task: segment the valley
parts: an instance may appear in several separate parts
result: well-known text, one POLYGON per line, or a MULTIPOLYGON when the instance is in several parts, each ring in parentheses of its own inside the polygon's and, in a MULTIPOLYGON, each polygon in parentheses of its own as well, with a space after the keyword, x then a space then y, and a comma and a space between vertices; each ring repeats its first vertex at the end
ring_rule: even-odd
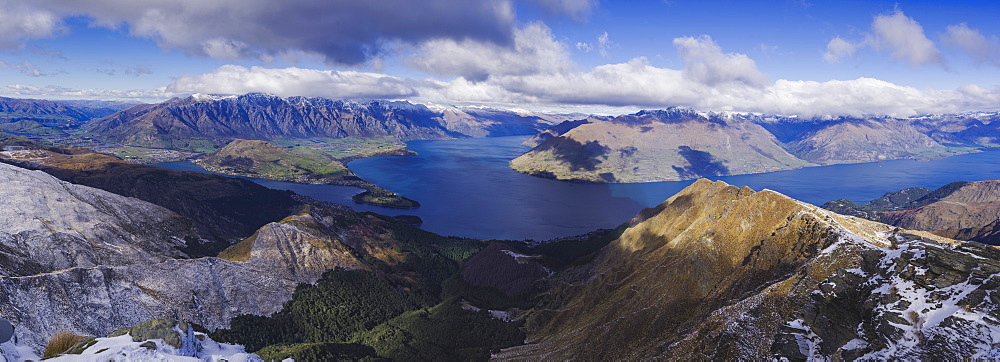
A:
POLYGON ((56 1, 0 0, 0 344, 0 362, 63 361, 303 362, 332 361, 1000 361, 1000 26, 994 1, 769 1, 755 2, 546 0, 322 1, 56 1))
MULTIPOLYGON (((0 315, 18 325, 18 344, 0 344, 2 355, 104 356, 174 354, 274 359, 648 359, 669 356, 690 359, 775 358, 869 358, 962 355, 973 359, 992 355, 999 305, 988 296, 998 285, 1000 251, 995 250, 999 209, 997 181, 949 181, 964 174, 1000 179, 996 152, 979 152, 928 161, 897 160, 974 149, 971 144, 940 146, 939 140, 959 138, 958 133, 926 135, 919 126, 898 120, 834 122, 801 139, 788 140, 778 124, 671 109, 614 118, 591 117, 533 135, 486 137, 419 131, 431 139, 338 137, 291 138, 280 134, 253 139, 215 134, 157 137, 171 149, 103 143, 100 152, 78 145, 60 145, 43 136, 6 135, 2 140, 0 179, 11 186, 0 191, 0 200, 9 203, 0 236, 0 315), (565 163, 572 183, 530 176, 510 170, 510 165, 539 166, 554 161, 565 163), (714 178, 767 186, 758 191, 711 180, 621 184, 632 174, 714 178), (809 199, 838 195, 855 200, 876 199, 863 205, 840 199, 818 207, 783 194, 809 193, 811 183, 825 190, 809 199), (136 162, 171 158, 190 156, 205 172, 173 170, 136 162), (64 329, 75 331, 77 339, 55 352, 40 347, 64 329), (359 187, 366 192, 329 198, 324 188, 359 187), (614 160, 610 152, 634 144, 657 146, 617 153, 637 160, 614 160), (427 197, 422 205, 375 185, 427 197), (461 228, 485 225, 502 231, 463 233, 461 228), (423 230, 399 220, 400 214, 423 222, 423 230), (525 162, 525 143, 542 157, 525 162), (585 135, 596 140, 575 144, 567 135, 585 135), (922 187, 877 195, 898 185, 922 187), (876 154, 860 149, 862 142, 878 145, 876 154), (850 134, 868 135, 867 141, 850 140, 850 134), (691 138, 703 143, 674 146, 691 138)), ((445 133, 484 124, 506 133, 516 127, 444 110, 445 133)), ((225 102, 287 101, 277 97, 235 97, 225 102)))

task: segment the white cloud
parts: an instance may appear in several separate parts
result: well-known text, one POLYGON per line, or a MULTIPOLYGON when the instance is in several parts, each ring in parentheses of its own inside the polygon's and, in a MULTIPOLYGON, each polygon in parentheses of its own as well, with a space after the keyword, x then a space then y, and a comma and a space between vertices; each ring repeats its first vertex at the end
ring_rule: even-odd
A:
POLYGON ((417 48, 417 53, 405 59, 405 63, 414 68, 441 76, 458 75, 470 80, 481 81, 491 76, 526 75, 541 73, 555 73, 568 71, 574 68, 565 45, 555 40, 549 28, 542 23, 532 23, 522 28, 515 30, 513 47, 504 46, 471 40, 456 41, 449 39, 432 40, 424 43, 417 48))
POLYGON ((931 40, 927 38, 921 25, 912 18, 908 17, 900 10, 896 10, 893 14, 875 16, 872 25, 872 29, 874 33, 873 44, 880 49, 888 49, 894 58, 917 65, 932 64, 942 64, 943 60, 940 53, 931 40))
POLYGON ((0 95, 12 97, 56 99, 77 99, 92 100, 96 99, 107 100, 125 100, 145 102, 154 102, 161 101, 174 95, 168 92, 163 88, 147 90, 111 90, 89 89, 75 89, 55 86, 39 87, 27 85, 16 84, 0 87, 0 95))
MULTIPOLYGON (((646 58, 637 58, 624 63, 601 65, 585 71, 576 70, 573 64, 541 69, 516 64, 500 69, 502 61, 519 62, 512 53, 489 53, 498 50, 489 48, 470 48, 471 53, 485 51, 489 57, 498 58, 490 77, 478 80, 461 77, 448 81, 403 79, 382 74, 293 68, 275 69, 229 65, 207 74, 180 77, 162 92, 166 94, 267 92, 283 96, 303 95, 336 98, 404 98, 419 102, 480 104, 552 109, 560 107, 611 107, 615 109, 658 108, 685 106, 708 111, 742 111, 810 117, 836 115, 909 115, 995 109, 1000 105, 1000 89, 987 89, 972 85, 948 91, 918 89, 869 78, 820 82, 781 80, 769 82, 747 55, 724 52, 709 36, 676 38, 674 43, 685 65, 681 70, 653 66, 646 58)), ((546 27, 536 27, 531 37, 528 28, 522 29, 522 42, 531 38, 531 44, 557 44, 559 51, 545 54, 565 62, 565 47, 554 40, 546 27)), ((472 56, 456 48, 451 56, 472 56)), ((523 54, 534 54, 521 48, 523 54)))
MULTIPOLYGON (((471 39, 505 45, 510 45, 515 19, 512 0, 433 0, 423 1, 401 0, 354 1, 302 0, 280 2, 259 0, 0 0, 0 48, 11 49, 22 46, 25 40, 57 35, 64 18, 78 16, 89 18, 94 26, 128 30, 131 35, 155 40, 161 47, 180 50, 192 54, 223 59, 236 59, 250 57, 272 57, 288 51, 301 51, 320 54, 331 63, 360 64, 383 52, 382 44, 395 41, 413 45, 431 39, 471 39)), ((589 11, 589 6, 579 0, 551 1, 538 0, 561 12, 573 15, 589 11)))
POLYGON ((11 0, 0 0, 0 49, 11 50, 22 48, 24 40, 44 38, 52 36, 63 29, 60 18, 53 13, 35 7, 21 1, 11 0))
POLYGON ((610 41, 608 33, 604 32, 603 34, 598 37, 598 50, 600 55, 604 57, 608 57, 610 48, 615 44, 610 41))
POLYGON ((575 46, 576 46, 577 49, 586 53, 591 51, 594 48, 589 43, 583 42, 577 42, 575 46))
POLYGON ((685 76, 697 82, 708 85, 717 85, 729 83, 741 83, 753 86, 760 86, 767 82, 767 78, 758 70, 754 61, 744 54, 732 53, 723 53, 720 47, 708 36, 703 36, 698 38, 684 37, 674 39, 673 43, 680 54, 685 66, 684 72, 685 76))
POLYGON ((391 99, 415 96, 416 92, 410 84, 414 82, 382 74, 350 71, 319 70, 296 68, 277 69, 258 67, 247 68, 235 65, 225 65, 208 74, 183 76, 176 79, 166 88, 167 92, 177 94, 198 93, 239 94, 254 92, 263 92, 283 96, 316 96, 332 98, 376 98, 391 99))
POLYGON ((870 78, 821 82, 781 80, 770 83, 747 55, 725 53, 708 37, 692 38, 676 38, 674 42, 684 62, 684 69, 656 68, 644 58, 637 58, 625 63, 601 65, 585 72, 544 73, 490 77, 487 81, 474 82, 461 78, 448 82, 438 82, 419 88, 420 100, 440 102, 497 102, 524 107, 530 105, 546 108, 562 105, 577 105, 625 108, 662 108, 672 106, 688 106, 699 110, 757 112, 769 114, 796 115, 807 117, 841 115, 861 116, 870 115, 906 116, 930 113, 945 113, 975 110, 994 110, 1000 105, 1000 89, 991 90, 972 85, 964 86, 956 90, 921 90, 870 78))
POLYGON ((975 29, 969 28, 967 24, 963 23, 955 25, 951 25, 946 28, 946 33, 942 35, 942 39, 945 43, 956 46, 968 53, 978 62, 989 63, 1000 66, 1000 40, 995 36, 988 38, 975 29))
POLYGON ((18 63, 9 63, 0 61, 0 69, 11 69, 18 70, 22 74, 29 76, 36 77, 47 76, 52 74, 42 72, 38 69, 36 65, 30 62, 25 61, 18 63))
POLYGON ((864 44, 856 44, 843 39, 839 37, 832 38, 827 46, 827 51, 824 55, 824 60, 830 63, 834 63, 839 62, 841 58, 853 56, 856 52, 864 44))

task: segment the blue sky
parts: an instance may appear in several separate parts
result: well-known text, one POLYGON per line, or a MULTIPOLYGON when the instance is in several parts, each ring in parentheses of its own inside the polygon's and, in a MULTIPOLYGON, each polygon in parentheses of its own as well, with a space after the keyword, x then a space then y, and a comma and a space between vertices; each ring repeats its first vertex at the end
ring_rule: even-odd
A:
POLYGON ((514 108, 618 113, 643 108, 683 106, 716 111, 743 111, 807 116, 883 114, 896 115, 1000 109, 1000 25, 995 20, 1000 4, 990 1, 821 1, 783 0, 760 2, 700 1, 488 0, 371 1, 165 0, 0 0, 0 95, 52 99, 130 99, 150 102, 193 93, 243 93, 251 91, 336 98, 385 98, 448 104, 478 104, 514 108))

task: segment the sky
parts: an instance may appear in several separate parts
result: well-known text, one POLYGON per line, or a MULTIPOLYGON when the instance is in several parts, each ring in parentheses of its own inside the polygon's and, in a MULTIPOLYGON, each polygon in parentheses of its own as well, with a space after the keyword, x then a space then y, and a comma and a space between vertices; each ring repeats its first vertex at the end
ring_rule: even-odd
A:
POLYGON ((800 116, 875 115, 908 116, 921 114, 1000 110, 1000 3, 993 1, 862 1, 780 0, 755 2, 660 0, 615 1, 603 0, 283 0, 0 0, 0 96, 51 99, 111 99, 152 102, 198 93, 233 94, 264 92, 284 96, 407 100, 418 103, 477 105, 515 109, 618 114, 637 110, 682 106, 707 111, 731 111, 800 116))

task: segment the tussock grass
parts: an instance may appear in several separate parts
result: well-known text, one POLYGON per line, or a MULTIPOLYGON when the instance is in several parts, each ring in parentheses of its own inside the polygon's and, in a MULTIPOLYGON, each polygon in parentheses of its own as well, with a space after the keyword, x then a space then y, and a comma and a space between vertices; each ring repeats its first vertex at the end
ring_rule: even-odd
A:
POLYGON ((48 342, 43 353, 43 359, 53 358, 65 352, 80 341, 86 337, 82 336, 70 331, 63 331, 55 334, 48 342))

